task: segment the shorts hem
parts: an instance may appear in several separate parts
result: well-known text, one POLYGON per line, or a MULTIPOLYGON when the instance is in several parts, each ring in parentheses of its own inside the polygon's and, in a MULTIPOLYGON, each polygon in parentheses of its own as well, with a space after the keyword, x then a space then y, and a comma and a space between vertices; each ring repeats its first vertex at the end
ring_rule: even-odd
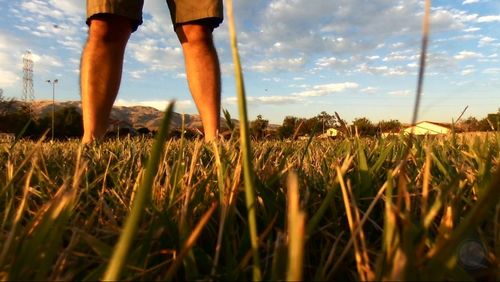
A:
POLYGON ((221 16, 218 10, 219 9, 209 9, 205 11, 192 12, 187 16, 182 17, 177 15, 175 19, 175 23, 173 23, 174 27, 176 26, 195 21, 204 20, 212 20, 214 26, 212 27, 217 27, 222 23, 223 19, 222 14, 221 16))
POLYGON ((122 9, 116 9, 115 7, 108 5, 95 5, 87 8, 87 13, 86 24, 90 26, 90 19, 95 16, 102 14, 109 14, 121 16, 125 17, 131 20, 132 24, 132 31, 136 31, 139 25, 143 24, 142 14, 142 10, 140 15, 133 13, 129 11, 125 11, 122 9))

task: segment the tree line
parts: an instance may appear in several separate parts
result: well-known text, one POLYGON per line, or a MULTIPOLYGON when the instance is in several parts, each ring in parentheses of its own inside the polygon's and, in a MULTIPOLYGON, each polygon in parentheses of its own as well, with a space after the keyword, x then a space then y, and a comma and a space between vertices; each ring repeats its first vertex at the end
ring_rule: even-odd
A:
MULTIPOLYGON (((21 107, 16 106, 16 101, 13 99, 5 99, 0 94, 0 132, 16 134, 22 134, 23 138, 39 139, 44 133, 51 137, 52 123, 52 113, 47 113, 39 117, 35 117, 28 105, 23 103, 21 107)), ((82 117, 76 107, 66 107, 54 111, 54 139, 80 138, 83 134, 83 126, 82 117)))
MULTIPOLYGON (((301 118, 293 116, 289 116, 285 117, 282 124, 275 131, 268 129, 269 121, 263 118, 262 115, 258 115, 256 119, 250 122, 250 128, 252 137, 256 139, 268 138, 285 139, 306 135, 311 136, 315 136, 323 134, 328 128, 334 128, 342 134, 353 134, 356 132, 361 136, 378 136, 384 133, 399 133, 405 127, 398 119, 384 120, 375 123, 364 117, 355 118, 350 125, 336 113, 332 115, 324 111, 319 114, 311 118, 301 118)), ((454 128, 455 132, 498 131, 500 123, 500 110, 496 113, 492 113, 479 120, 472 116, 461 120, 450 126, 454 128)))
MULTIPOLYGON (((375 136, 385 133, 399 133, 403 128, 403 124, 397 119, 385 120, 374 123, 365 117, 355 118, 350 124, 344 120, 336 113, 332 114, 323 111, 316 116, 309 118, 303 118, 292 116, 286 116, 281 125, 270 127, 269 120, 264 119, 262 115, 258 115, 255 120, 250 122, 250 133, 253 139, 283 139, 296 138, 300 136, 317 136, 323 134, 328 128, 334 128, 342 134, 352 134, 356 132, 362 136, 375 136)), ((20 107, 16 106, 16 101, 12 99, 5 99, 0 90, 0 132, 18 134, 22 132, 23 137, 36 139, 47 133, 51 136, 52 120, 52 113, 47 113, 40 117, 34 117, 25 103, 20 107)), ((80 138, 83 134, 83 127, 82 116, 76 107, 66 107, 54 111, 54 135, 55 139, 80 138)), ((456 132, 491 131, 499 130, 500 118, 500 110, 496 113, 489 114, 484 118, 479 120, 472 116, 457 122, 454 126, 456 132)), ((238 130, 232 122, 229 114, 225 109, 223 113, 230 130, 238 130)), ((154 135, 154 133, 141 128, 137 132, 141 135, 154 135)), ((189 131, 185 136, 199 139, 199 134, 189 131)), ((175 138, 179 133, 174 130, 171 135, 175 138)), ((118 136, 118 134, 109 133, 108 136, 118 136)))

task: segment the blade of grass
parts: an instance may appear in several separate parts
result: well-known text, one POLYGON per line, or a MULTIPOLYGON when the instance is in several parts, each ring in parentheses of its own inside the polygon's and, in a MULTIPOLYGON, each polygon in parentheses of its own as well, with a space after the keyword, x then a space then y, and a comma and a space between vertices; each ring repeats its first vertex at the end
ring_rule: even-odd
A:
POLYGON ((424 76, 426 63, 427 50, 429 34, 430 17, 430 13, 431 1, 427 0, 425 2, 425 11, 423 19, 422 40, 420 59, 419 72, 418 77, 416 94, 414 108, 411 125, 415 125, 418 117, 418 112, 420 105, 421 96, 422 96, 424 76))
POLYGON ((430 169, 431 171, 432 162, 430 146, 427 146, 426 151, 426 156, 424 168, 424 172, 423 179, 422 188, 421 209, 421 214, 423 215, 427 213, 428 205, 429 185, 431 176, 430 169))
POLYGON ((302 281, 303 269, 303 262, 305 239, 305 213, 300 209, 298 179, 296 173, 290 173, 288 180, 288 213, 287 217, 288 221, 288 236, 289 240, 288 255, 287 281, 302 281))
POLYGON ((350 197, 347 190, 346 185, 342 176, 340 169, 336 166, 337 172, 337 176, 341 189, 348 223, 351 233, 351 237, 353 237, 355 256, 358 274, 359 275, 358 279, 362 281, 368 281, 369 279, 366 272, 364 268, 363 255, 360 244, 358 234, 361 234, 361 230, 355 234, 354 231, 356 226, 359 226, 359 224, 356 224, 352 209, 351 208, 351 204, 350 197))
POLYGON ((463 239, 466 234, 472 230, 483 221, 490 210, 497 205, 500 200, 500 179, 500 168, 498 168, 495 176, 492 182, 483 193, 472 209, 457 227, 450 235, 448 240, 443 240, 430 250, 427 256, 429 259, 428 266, 428 270, 432 278, 441 278, 444 274, 439 267, 452 256, 454 251, 463 239))
MULTIPOLYGON (((352 234, 353 234, 338 259, 336 263, 332 268, 327 277, 330 278, 338 269, 342 261, 345 257, 349 251, 355 239, 356 238, 354 234, 357 234, 361 229, 364 224, 368 219, 369 216, 375 207, 376 203, 380 200, 389 184, 389 180, 386 180, 375 196, 370 205, 367 209, 363 217, 356 228, 352 234)), ((391 178, 399 174, 404 163, 400 162, 391 173, 391 178)))
POLYGON ((173 101, 167 108, 158 133, 157 134, 141 183, 135 196, 131 211, 127 217, 124 228, 115 247, 111 258, 103 278, 106 281, 114 281, 119 280, 121 271, 127 258, 127 255, 138 227, 140 219, 145 208, 152 191, 152 186, 156 175, 160 160, 163 155, 163 150, 169 127, 174 105, 173 101))
POLYGON ((23 196, 14 219, 13 225, 9 234, 6 241, 4 242, 2 252, 0 255, 0 270, 4 264, 6 258, 8 253, 11 248, 13 242, 19 227, 20 222, 25 208, 29 190, 30 188, 30 184, 34 168, 34 163, 37 161, 33 161, 31 168, 26 176, 26 179, 23 191, 23 196))
POLYGON ((228 0, 226 3, 231 47, 234 65, 238 103, 238 107, 240 116, 240 138, 241 148, 243 152, 243 168, 245 183, 244 182, 245 188, 246 204, 248 211, 248 222, 250 234, 250 238, 253 255, 253 280, 258 281, 262 280, 262 276, 260 266, 260 261, 258 247, 258 234, 256 216, 256 206, 255 195, 254 176, 252 164, 252 155, 250 143, 248 122, 244 83, 242 71, 237 44, 236 31, 233 14, 233 4, 232 0, 228 0))
MULTIPOLYGON (((327 194, 315 214, 312 216, 307 225, 307 236, 311 236, 318 226, 320 221, 326 212, 334 198, 335 192, 338 187, 338 178, 335 178, 333 187, 328 190, 327 194)), ((343 164, 340 170, 342 174, 342 178, 351 165, 354 158, 354 156, 347 155, 344 160, 343 164)))
POLYGON ((183 247, 179 254, 173 263, 168 270, 165 279, 167 281, 171 281, 175 273, 179 267, 182 263, 184 258, 189 252, 191 250, 204 227, 207 223, 218 205, 214 202, 208 211, 202 217, 185 242, 183 247))
POLYGON ((280 232, 277 233, 275 242, 274 247, 271 274, 271 281, 285 281, 286 275, 287 263, 286 259, 287 255, 287 251, 285 242, 285 235, 280 232))

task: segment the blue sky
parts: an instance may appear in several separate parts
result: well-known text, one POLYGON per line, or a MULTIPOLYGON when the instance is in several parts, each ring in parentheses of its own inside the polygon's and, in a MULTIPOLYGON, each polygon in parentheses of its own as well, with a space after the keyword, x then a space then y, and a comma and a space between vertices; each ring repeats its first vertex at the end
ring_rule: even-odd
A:
MULTIPOLYGON (((260 115, 274 123, 281 124, 285 116, 312 117, 323 111, 330 113, 336 111, 349 122, 358 117, 367 117, 374 122, 391 119, 410 122, 417 78, 423 5, 424 1, 408 0, 236 0, 234 4, 241 60, 243 64, 250 119, 260 115)), ((432 6, 428 64, 419 120, 450 122, 457 117, 465 107, 469 106, 465 116, 485 117, 487 113, 496 112, 500 106, 500 0, 434 0, 432 6)), ((87 30, 85 23, 85 1, 65 0, 0 0, 0 84, 5 96, 20 98, 22 91, 22 56, 27 49, 33 53, 34 67, 34 91, 36 100, 48 100, 52 98, 52 87, 45 80, 57 78, 56 101, 79 100, 79 61, 87 30)), ((187 87, 181 49, 172 28, 167 6, 163 0, 145 0, 144 23, 132 36, 127 47, 122 83, 116 105, 145 105, 163 109, 168 101, 177 99, 176 111, 182 113, 197 113, 187 87)), ((228 41, 228 27, 226 21, 214 33, 222 70, 222 106, 237 118, 237 113, 231 52, 228 41)))

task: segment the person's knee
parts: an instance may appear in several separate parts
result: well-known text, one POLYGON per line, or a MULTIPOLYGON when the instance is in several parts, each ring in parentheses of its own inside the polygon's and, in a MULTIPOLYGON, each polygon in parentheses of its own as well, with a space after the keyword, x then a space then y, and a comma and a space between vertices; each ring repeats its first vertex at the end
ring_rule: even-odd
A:
POLYGON ((126 43, 128 40, 132 31, 132 22, 128 19, 124 17, 112 15, 99 15, 90 19, 90 24, 88 37, 90 41, 97 41, 107 43, 126 43))
POLYGON ((176 28, 176 32, 179 39, 182 44, 188 43, 189 44, 212 44, 212 28, 208 26, 199 24, 183 24, 185 25, 180 25, 176 28))

